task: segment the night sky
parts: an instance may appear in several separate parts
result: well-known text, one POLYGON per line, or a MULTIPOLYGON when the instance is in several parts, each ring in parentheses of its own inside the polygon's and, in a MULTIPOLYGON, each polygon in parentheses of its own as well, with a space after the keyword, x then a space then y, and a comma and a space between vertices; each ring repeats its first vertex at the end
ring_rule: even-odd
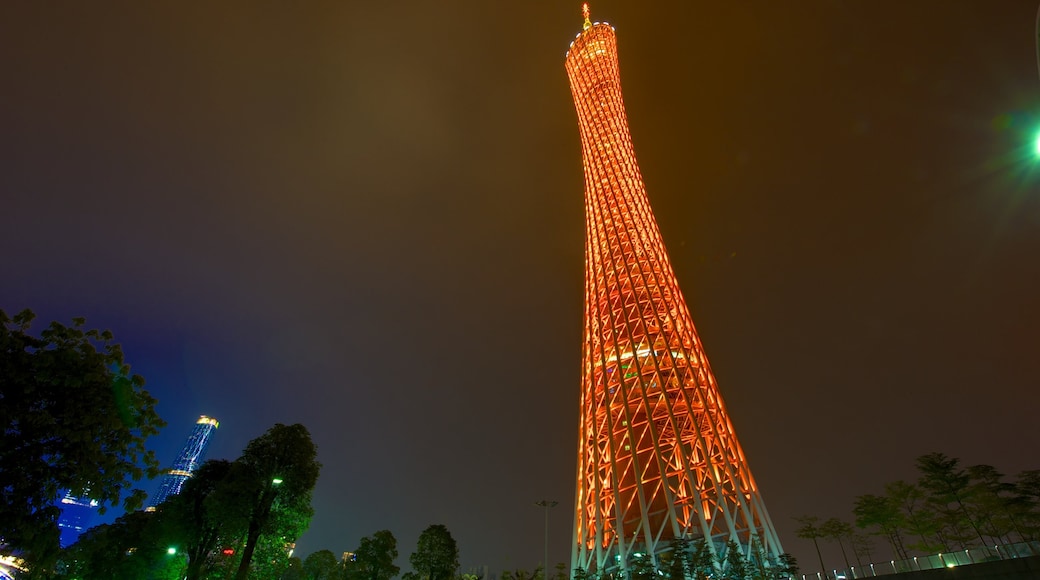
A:
MULTIPOLYGON (((315 517, 297 552, 353 550, 361 537, 385 528, 397 535, 403 568, 422 528, 442 522, 459 542, 462 567, 533 568, 542 560, 544 513, 537 499, 562 501, 551 513, 550 560, 569 562, 579 397, 583 274, 583 181, 577 124, 562 60, 581 27, 580 2, 559 0, 456 2, 252 2, 248 3, 6 2, 0 7, 0 310, 35 309, 42 323, 79 316, 113 331, 170 425, 151 442, 162 464, 170 463, 200 413, 221 420, 208 457, 231 459, 275 422, 306 424, 325 466, 314 494, 315 517)), ((644 2, 594 1, 592 17, 617 29, 623 86, 635 149, 670 255, 745 452, 785 547, 814 572, 812 544, 793 536, 797 514, 850 517, 853 498, 914 474, 913 458, 935 450, 1011 474, 1040 467, 1037 405, 1040 400, 1040 167, 1031 160, 1031 133, 1040 126, 1034 0, 954 1, 644 2)))

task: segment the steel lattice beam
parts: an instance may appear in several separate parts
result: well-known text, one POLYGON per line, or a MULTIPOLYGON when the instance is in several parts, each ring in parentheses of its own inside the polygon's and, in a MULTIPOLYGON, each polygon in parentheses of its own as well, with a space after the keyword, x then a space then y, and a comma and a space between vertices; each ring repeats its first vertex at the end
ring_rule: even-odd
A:
POLYGON ((706 538, 715 550, 733 540, 748 557, 760 551, 775 558, 783 551, 739 444, 671 266, 645 190, 632 145, 622 98, 614 28, 586 20, 586 26, 567 52, 566 65, 579 122, 585 177, 586 230, 585 319, 580 414, 573 568, 604 572, 626 567, 632 553, 657 554, 675 537, 706 538))

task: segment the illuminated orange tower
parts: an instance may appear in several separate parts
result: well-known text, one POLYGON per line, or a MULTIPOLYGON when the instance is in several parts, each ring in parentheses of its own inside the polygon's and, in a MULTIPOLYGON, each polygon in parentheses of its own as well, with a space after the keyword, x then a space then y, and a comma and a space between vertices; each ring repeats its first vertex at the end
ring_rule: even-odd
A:
POLYGON ((579 123, 585 176, 586 234, 585 317, 577 476, 575 531, 572 567, 603 573, 627 569, 635 557, 656 557, 674 538, 705 539, 712 550, 721 551, 732 540, 748 558, 775 558, 783 551, 734 431, 671 266, 643 184, 630 137, 622 98, 614 29, 609 24, 590 22, 586 3, 584 29, 571 44, 565 60, 579 123))

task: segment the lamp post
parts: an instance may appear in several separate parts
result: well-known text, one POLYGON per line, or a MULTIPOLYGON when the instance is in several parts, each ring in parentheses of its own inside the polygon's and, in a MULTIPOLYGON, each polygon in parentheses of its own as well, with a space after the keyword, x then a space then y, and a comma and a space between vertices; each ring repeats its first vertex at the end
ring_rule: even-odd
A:
POLYGON ((554 500, 542 500, 534 503, 536 505, 545 508, 545 537, 544 552, 543 575, 543 580, 549 580, 548 563, 549 524, 549 510, 560 503, 554 500))

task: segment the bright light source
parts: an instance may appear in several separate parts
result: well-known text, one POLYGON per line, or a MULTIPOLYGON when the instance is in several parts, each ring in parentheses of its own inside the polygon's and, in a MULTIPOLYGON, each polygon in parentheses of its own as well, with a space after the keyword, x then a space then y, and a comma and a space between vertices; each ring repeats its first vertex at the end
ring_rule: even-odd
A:
POLYGON ((273 484, 276 485, 283 483, 283 480, 279 478, 274 478, 272 481, 273 484))
POLYGON ((175 547, 169 547, 167 550, 167 554, 171 555, 176 554, 177 550, 175 547))
POLYGON ((1040 132, 1038 132, 1035 143, 1035 153, 1039 158, 1040 156, 1040 132))

